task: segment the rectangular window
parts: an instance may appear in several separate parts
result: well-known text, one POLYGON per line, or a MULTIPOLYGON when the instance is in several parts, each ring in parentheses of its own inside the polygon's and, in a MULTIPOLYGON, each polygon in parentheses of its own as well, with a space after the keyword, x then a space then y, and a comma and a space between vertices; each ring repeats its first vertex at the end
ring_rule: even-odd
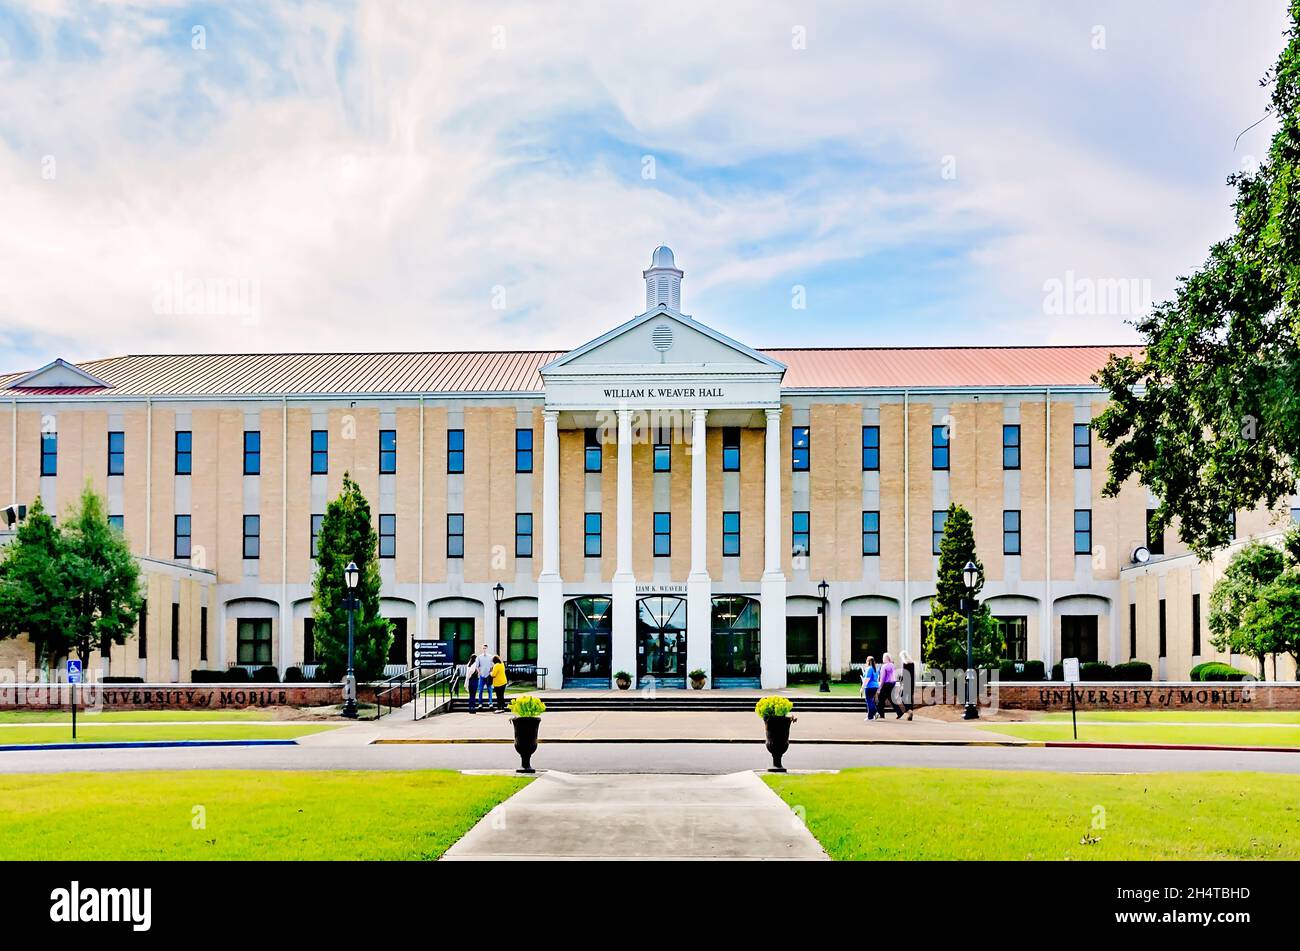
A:
POLYGON ((41 433, 41 441, 40 476, 57 476, 57 454, 58 438, 57 433, 41 433))
POLYGON ((407 619, 403 617, 387 619, 391 626, 392 639, 390 643, 387 664, 407 666, 408 651, 407 647, 409 638, 407 626, 407 619))
POLYGON ((868 657, 879 660, 887 650, 887 618, 883 616, 855 616, 850 619, 850 663, 854 665, 864 665, 868 657))
POLYGON ((817 615, 786 618, 786 660, 789 665, 812 666, 818 664, 819 652, 819 624, 817 615))
POLYGON ((205 605, 200 608, 200 660, 205 662, 208 658, 208 609, 205 605))
POLYGON ((1003 527, 1004 555, 1021 555, 1021 515, 1020 510, 1004 510, 1003 519, 1003 527))
POLYGON ((1024 661, 1028 659, 1027 638, 1027 616, 995 616, 994 621, 1000 633, 1003 647, 1002 659, 1013 661, 1024 661))
POLYGON ((655 557, 665 557, 671 555, 671 513, 665 512, 654 512, 653 517, 653 552, 655 557))
POLYGON ((932 426, 932 470, 948 470, 950 466, 950 455, 949 432, 948 427, 943 425, 932 426))
POLYGON ((378 550, 380 559, 390 559, 395 558, 396 548, 396 514, 379 514, 379 529, 378 550))
POLYGON ((653 472, 671 472, 671 433, 669 427, 660 427, 656 433, 656 440, 653 446, 653 472))
POLYGON ((940 547, 948 514, 946 509, 945 510, 932 511, 932 553, 936 555, 940 554, 940 547))
POLYGON ((260 474, 260 454, 261 448, 260 431, 245 431, 243 439, 243 474, 248 475, 255 475, 260 474))
POLYGON ((740 427, 722 427, 722 471, 740 471, 741 460, 740 445, 740 427))
MULTIPOLYGON (((397 470, 397 435, 396 430, 379 430, 379 474, 394 474, 397 470)), ((449 472, 456 471, 463 471, 463 452, 461 456, 461 469, 451 470, 451 454, 449 450, 449 472)))
POLYGON ((187 514, 176 514, 174 518, 174 560, 188 560, 191 556, 191 516, 187 514))
POLYGON ((314 560, 319 557, 319 541, 321 529, 323 522, 323 514, 312 514, 310 520, 310 548, 311 558, 314 560))
POLYGON ((1091 510, 1074 510, 1074 554, 1079 555, 1088 555, 1092 553, 1092 529, 1091 510))
POLYGON ((806 511, 794 511, 792 515, 792 553, 796 557, 809 555, 810 547, 810 513, 806 511))
POLYGON ((1195 658, 1201 654, 1200 594, 1192 594, 1192 654, 1195 658))
POLYGON ((107 435, 107 475, 124 475, 125 445, 125 433, 120 431, 110 431, 107 435))
POLYGON ((180 603, 173 602, 171 606, 170 635, 171 659, 179 661, 179 637, 180 615, 180 603))
POLYGON ((792 471, 810 471, 810 428, 805 426, 792 427, 792 471))
POLYGON ((260 515, 243 515, 243 558, 248 559, 256 559, 260 557, 260 515))
POLYGON ((303 665, 316 664, 314 636, 314 618, 309 617, 304 619, 303 665))
POLYGON ((538 618, 510 618, 507 622, 507 653, 506 662, 514 664, 536 664, 538 659, 538 618))
POLYGON ((1080 424, 1076 423, 1073 427, 1073 445, 1074 469, 1085 469, 1091 467, 1091 428, 1089 423, 1080 424))
POLYGON ((602 449, 598 428, 585 428, 584 433, 584 471, 590 473, 597 473, 602 471, 602 449))
POLYGON ((108 522, 110 526, 119 532, 124 532, 124 516, 119 514, 120 515, 108 515, 108 522))
POLYGON ((601 535, 602 523, 602 514, 597 512, 589 512, 584 514, 584 557, 600 557, 602 549, 601 535))
POLYGON ((1002 445, 1003 469, 1014 470, 1020 469, 1020 444, 1021 426, 1017 425, 1003 425, 1003 441, 1002 445))
POLYGON ((531 513, 517 513, 515 520, 515 557, 520 558, 531 558, 533 554, 533 517, 531 513))
POLYGON ((237 663, 241 665, 266 666, 272 664, 272 648, 271 621, 268 617, 256 619, 239 619, 237 623, 237 663))
POLYGON ((880 427, 876 425, 863 425, 862 430, 862 470, 867 471, 878 471, 880 466, 879 454, 880 448, 880 427))
POLYGON ((1161 659, 1167 656, 1167 633, 1166 622, 1167 618, 1166 603, 1166 599, 1160 598, 1158 604, 1158 655, 1161 659))
POLYGON ((722 512, 722 556, 740 556, 740 511, 722 512))
POLYGON ((147 658, 148 607, 148 600, 143 598, 138 618, 137 626, 138 642, 138 656, 141 660, 147 658))
POLYGON ((1137 659, 1137 607, 1135 603, 1129 604, 1129 629, 1130 659, 1137 659))
POLYGON ((175 475, 192 475, 192 431, 176 431, 175 436, 175 475))
POLYGON ((311 445, 310 472, 314 475, 328 474, 328 430, 311 430, 311 445))
POLYGON ((516 429, 515 440, 515 472, 520 473, 533 473, 534 456, 533 458, 534 433, 532 429, 516 429))
POLYGON ((447 429, 447 473, 454 475, 465 471, 465 431, 461 429, 447 429))
POLYGON ((1096 662, 1098 658, 1097 615, 1066 615, 1061 617, 1061 625, 1062 657, 1076 657, 1082 663, 1096 662))
POLYGON ((447 514, 447 558, 464 558, 464 513, 447 514))
POLYGON ((880 511, 862 511, 862 555, 867 556, 878 556, 880 552, 880 511))
POLYGON ((1151 555, 1164 555, 1164 531, 1157 533, 1153 531, 1152 522, 1156 509, 1146 509, 1147 524, 1146 533, 1146 547, 1151 555))

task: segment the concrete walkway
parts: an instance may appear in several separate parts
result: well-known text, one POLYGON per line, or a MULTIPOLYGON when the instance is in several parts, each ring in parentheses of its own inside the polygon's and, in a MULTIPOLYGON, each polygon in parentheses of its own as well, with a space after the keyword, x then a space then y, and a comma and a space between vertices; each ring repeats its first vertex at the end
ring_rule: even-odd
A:
POLYGON ((443 856, 443 860, 556 859, 672 860, 681 859, 826 860, 827 856, 796 815, 752 771, 721 775, 573 774, 543 771, 536 781, 489 813, 443 856))

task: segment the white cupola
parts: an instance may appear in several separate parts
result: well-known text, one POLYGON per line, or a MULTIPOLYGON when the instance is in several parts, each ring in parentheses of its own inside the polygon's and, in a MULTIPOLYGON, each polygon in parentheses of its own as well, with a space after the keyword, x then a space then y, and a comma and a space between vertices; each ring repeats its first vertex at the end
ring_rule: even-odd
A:
POLYGON ((664 244, 653 249, 651 267, 642 272, 646 282, 646 311, 651 310, 661 305, 665 306, 676 312, 680 312, 681 281, 684 275, 682 271, 676 267, 673 252, 664 244))

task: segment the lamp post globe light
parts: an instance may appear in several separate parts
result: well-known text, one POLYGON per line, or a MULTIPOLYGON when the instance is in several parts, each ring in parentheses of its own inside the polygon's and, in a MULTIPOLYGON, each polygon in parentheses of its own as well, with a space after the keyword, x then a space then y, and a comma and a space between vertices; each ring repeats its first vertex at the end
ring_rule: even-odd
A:
POLYGON ((501 622, 503 615, 503 610, 501 606, 505 591, 503 584, 499 582, 492 588, 496 610, 496 620, 494 624, 494 634, 496 643, 495 647, 498 654, 502 653, 501 634, 501 622))
POLYGON ((344 686, 344 708, 342 714, 345 718, 357 719, 357 695, 354 665, 354 648, 356 600, 356 591, 359 581, 359 570, 354 560, 350 561, 344 570, 344 577, 347 594, 345 605, 348 612, 347 669, 344 686))
POLYGON ((827 654, 828 592, 830 586, 824 578, 817 587, 821 598, 822 630, 821 673, 819 692, 824 693, 829 693, 830 689, 828 677, 827 654))
POLYGON ((972 642, 974 598, 976 585, 978 581, 978 570, 974 562, 968 560, 962 571, 964 585, 966 590, 965 603, 967 626, 965 686, 965 703, 963 720, 979 719, 978 709, 973 692, 973 665, 972 642))

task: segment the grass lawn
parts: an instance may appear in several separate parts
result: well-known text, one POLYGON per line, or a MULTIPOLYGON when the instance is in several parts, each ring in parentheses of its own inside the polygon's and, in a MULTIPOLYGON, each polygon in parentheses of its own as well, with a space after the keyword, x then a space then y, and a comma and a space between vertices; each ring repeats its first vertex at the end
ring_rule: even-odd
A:
MULTIPOLYGON (((84 723, 215 721, 262 721, 275 719, 273 712, 264 710, 237 710, 221 711, 199 710, 180 710, 110 711, 94 712, 79 710, 77 716, 79 726, 84 723)), ((24 710, 0 711, 0 726, 11 724, 71 723, 71 713, 65 709, 36 711, 24 710)))
POLYGON ((1037 772, 874 768, 845 770, 837 774, 766 774, 762 778, 791 806, 802 810, 808 828, 833 859, 913 859, 1054 860, 1073 859, 1300 859, 1300 803, 1295 776, 1257 773, 1166 773, 1112 776, 1037 772))
MULTIPOLYGON (((1245 746, 1279 746, 1300 748, 1300 725, 1273 726, 1263 725, 1189 724, 1172 723, 1148 725, 1133 723, 1081 722, 1078 731, 1078 742, 1148 743, 1163 744, 1245 746)), ((1063 722, 1008 723, 990 724, 981 729, 1030 740, 1047 741, 1073 741, 1073 732, 1068 719, 1063 722)))
MULTIPOLYGON (((838 696, 858 696, 860 689, 860 684, 854 683, 840 683, 832 681, 829 686, 831 695, 838 696)), ((819 684, 813 683, 793 685, 788 689, 803 693, 819 693, 819 684)))
MULTIPOLYGON (((295 721, 271 724, 257 723, 215 724, 207 723, 181 724, 160 724, 152 723, 87 725, 78 717, 77 742, 174 740, 289 739, 336 728, 342 724, 295 721)), ((70 722, 67 727, 57 726, 25 725, 0 727, 0 745, 71 742, 70 722)))
MULTIPOLYGON (((1079 712, 1079 721, 1104 722, 1214 723, 1275 723, 1300 724, 1300 711, 1184 711, 1180 712, 1106 711, 1079 712)), ((1048 713, 1042 719, 1048 722, 1069 722, 1071 715, 1067 713, 1048 713)))
POLYGON ((0 775, 0 860, 78 856, 103 860, 203 859, 436 859, 494 806, 527 784, 528 778, 508 776, 466 776, 452 771, 182 771, 0 775))

